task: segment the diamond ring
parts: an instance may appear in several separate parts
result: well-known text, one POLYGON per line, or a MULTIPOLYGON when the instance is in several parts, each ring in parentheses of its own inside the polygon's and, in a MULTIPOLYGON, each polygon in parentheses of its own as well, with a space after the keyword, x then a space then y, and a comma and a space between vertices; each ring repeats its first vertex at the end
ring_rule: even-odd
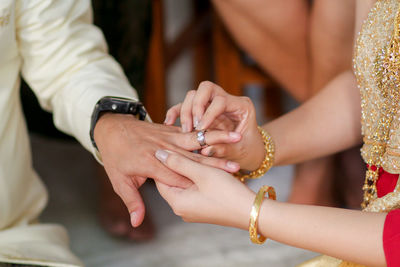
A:
POLYGON ((198 141, 200 146, 203 147, 207 146, 206 139, 205 141, 205 136, 206 130, 200 130, 202 131, 198 131, 197 134, 197 141, 198 141))

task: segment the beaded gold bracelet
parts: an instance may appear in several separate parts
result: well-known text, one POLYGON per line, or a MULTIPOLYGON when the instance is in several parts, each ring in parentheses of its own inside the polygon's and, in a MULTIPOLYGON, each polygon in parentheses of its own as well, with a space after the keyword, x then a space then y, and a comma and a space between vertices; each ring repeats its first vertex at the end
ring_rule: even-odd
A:
POLYGON ((276 200, 276 193, 273 187, 269 186, 262 186, 258 192, 254 201, 251 211, 250 216, 249 229, 249 233, 250 239, 253 243, 258 244, 262 244, 266 241, 266 237, 262 236, 261 234, 258 234, 258 219, 260 211, 261 205, 265 197, 265 194, 268 193, 268 198, 274 200, 276 200))
POLYGON ((262 136, 265 149, 265 157, 261 165, 258 169, 247 174, 244 174, 240 171, 234 174, 234 176, 240 180, 242 182, 243 182, 247 179, 255 179, 260 177, 263 175, 273 166, 275 153, 275 147, 272 138, 269 133, 262 128, 263 127, 258 126, 259 131, 262 136))

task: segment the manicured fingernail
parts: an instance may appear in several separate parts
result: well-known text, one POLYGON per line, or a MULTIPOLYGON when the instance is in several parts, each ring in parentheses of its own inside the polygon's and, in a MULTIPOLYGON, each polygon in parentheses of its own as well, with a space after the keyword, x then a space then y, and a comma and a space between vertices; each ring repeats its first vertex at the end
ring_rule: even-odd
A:
POLYGON ((135 228, 137 221, 137 216, 136 212, 132 212, 130 215, 130 218, 132 226, 134 226, 135 228))
POLYGON ((201 122, 202 121, 198 122, 196 128, 195 126, 196 130, 203 130, 202 127, 203 127, 201 122))
POLYGON ((237 140, 241 138, 241 135, 239 133, 235 132, 229 132, 229 137, 233 140, 237 140))
POLYGON ((167 151, 163 150, 157 150, 155 154, 156 158, 162 162, 165 163, 169 155, 169 153, 167 151))
POLYGON ((164 121, 164 124, 167 124, 169 122, 169 118, 167 116, 164 121))
POLYGON ((236 170, 240 168, 239 164, 235 162, 229 161, 228 160, 227 164, 226 164, 228 168, 232 170, 236 170))
POLYGON ((194 127, 195 129, 196 127, 196 130, 199 123, 199 121, 198 117, 195 116, 194 119, 194 125, 193 123, 194 127))
POLYGON ((209 157, 213 155, 214 153, 213 148, 212 150, 212 146, 211 146, 204 148, 201 152, 203 153, 200 153, 206 156, 210 156, 209 157))

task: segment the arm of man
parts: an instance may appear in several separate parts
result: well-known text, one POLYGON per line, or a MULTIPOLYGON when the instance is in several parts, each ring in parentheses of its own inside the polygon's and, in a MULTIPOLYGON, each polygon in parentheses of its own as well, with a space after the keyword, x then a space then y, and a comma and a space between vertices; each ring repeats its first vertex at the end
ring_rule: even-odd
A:
MULTIPOLYGON (((90 0, 61 1, 51 0, 32 0, 30 1, 16 1, 16 16, 17 38, 22 59, 22 74, 36 94, 42 107, 53 112, 55 125, 64 132, 75 136, 84 147, 95 155, 100 156, 91 143, 90 134, 91 117, 96 103, 105 96, 120 97, 137 100, 137 95, 126 79, 120 66, 107 52, 106 43, 100 30, 91 24, 92 18, 90 0)), ((178 148, 191 149, 196 140, 191 133, 184 135, 172 126, 166 130, 163 126, 140 121, 130 115, 104 114, 96 125, 94 136, 106 170, 114 189, 126 205, 132 217, 132 226, 140 225, 144 217, 145 208, 138 190, 148 176, 158 179, 167 184, 184 187, 191 183, 186 179, 161 165, 154 157, 154 151, 160 147, 180 152, 198 160, 203 160, 195 155, 178 148)), ((226 163, 220 163, 225 167, 226 163)))

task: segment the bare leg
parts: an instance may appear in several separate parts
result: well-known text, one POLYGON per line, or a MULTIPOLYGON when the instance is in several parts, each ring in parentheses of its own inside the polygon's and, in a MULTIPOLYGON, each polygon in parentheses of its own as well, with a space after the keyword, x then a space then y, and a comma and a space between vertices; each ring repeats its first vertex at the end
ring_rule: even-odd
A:
MULTIPOLYGON (((354 0, 315 0, 313 6, 311 15, 310 36, 311 74, 311 88, 310 96, 316 93, 338 74, 351 68, 353 43, 355 4, 354 0)), ((293 186, 293 190, 291 195, 289 201, 299 203, 309 204, 332 205, 337 204, 333 201, 332 186, 335 172, 334 157, 328 157, 326 158, 317 160, 298 165, 296 168, 296 175, 293 186)), ((353 158, 358 156, 353 153, 353 158)))
POLYGON ((295 98, 299 101, 304 101, 309 93, 308 77, 309 75, 309 58, 307 54, 307 46, 308 4, 306 0, 234 0, 230 1, 220 0, 213 0, 214 5, 234 38, 241 47, 256 60, 261 67, 272 76, 295 98))
MULTIPOLYGON (((317 92, 339 73, 351 68, 352 46, 354 22, 354 0, 315 0, 310 13, 308 1, 290 0, 279 1, 271 0, 233 0, 229 2, 221 0, 214 0, 213 2, 228 28, 240 46, 256 60, 262 67, 288 90, 290 94, 300 101, 304 101, 317 92)), ((326 158, 317 160, 297 166, 293 190, 289 201, 301 203, 329 205, 334 205, 332 195, 332 185, 334 174, 333 158, 326 158)))
POLYGON ((314 0, 311 16, 310 44, 311 66, 311 86, 312 94, 316 93, 338 74, 352 68, 352 58, 354 31, 355 13, 355 0, 314 0))

